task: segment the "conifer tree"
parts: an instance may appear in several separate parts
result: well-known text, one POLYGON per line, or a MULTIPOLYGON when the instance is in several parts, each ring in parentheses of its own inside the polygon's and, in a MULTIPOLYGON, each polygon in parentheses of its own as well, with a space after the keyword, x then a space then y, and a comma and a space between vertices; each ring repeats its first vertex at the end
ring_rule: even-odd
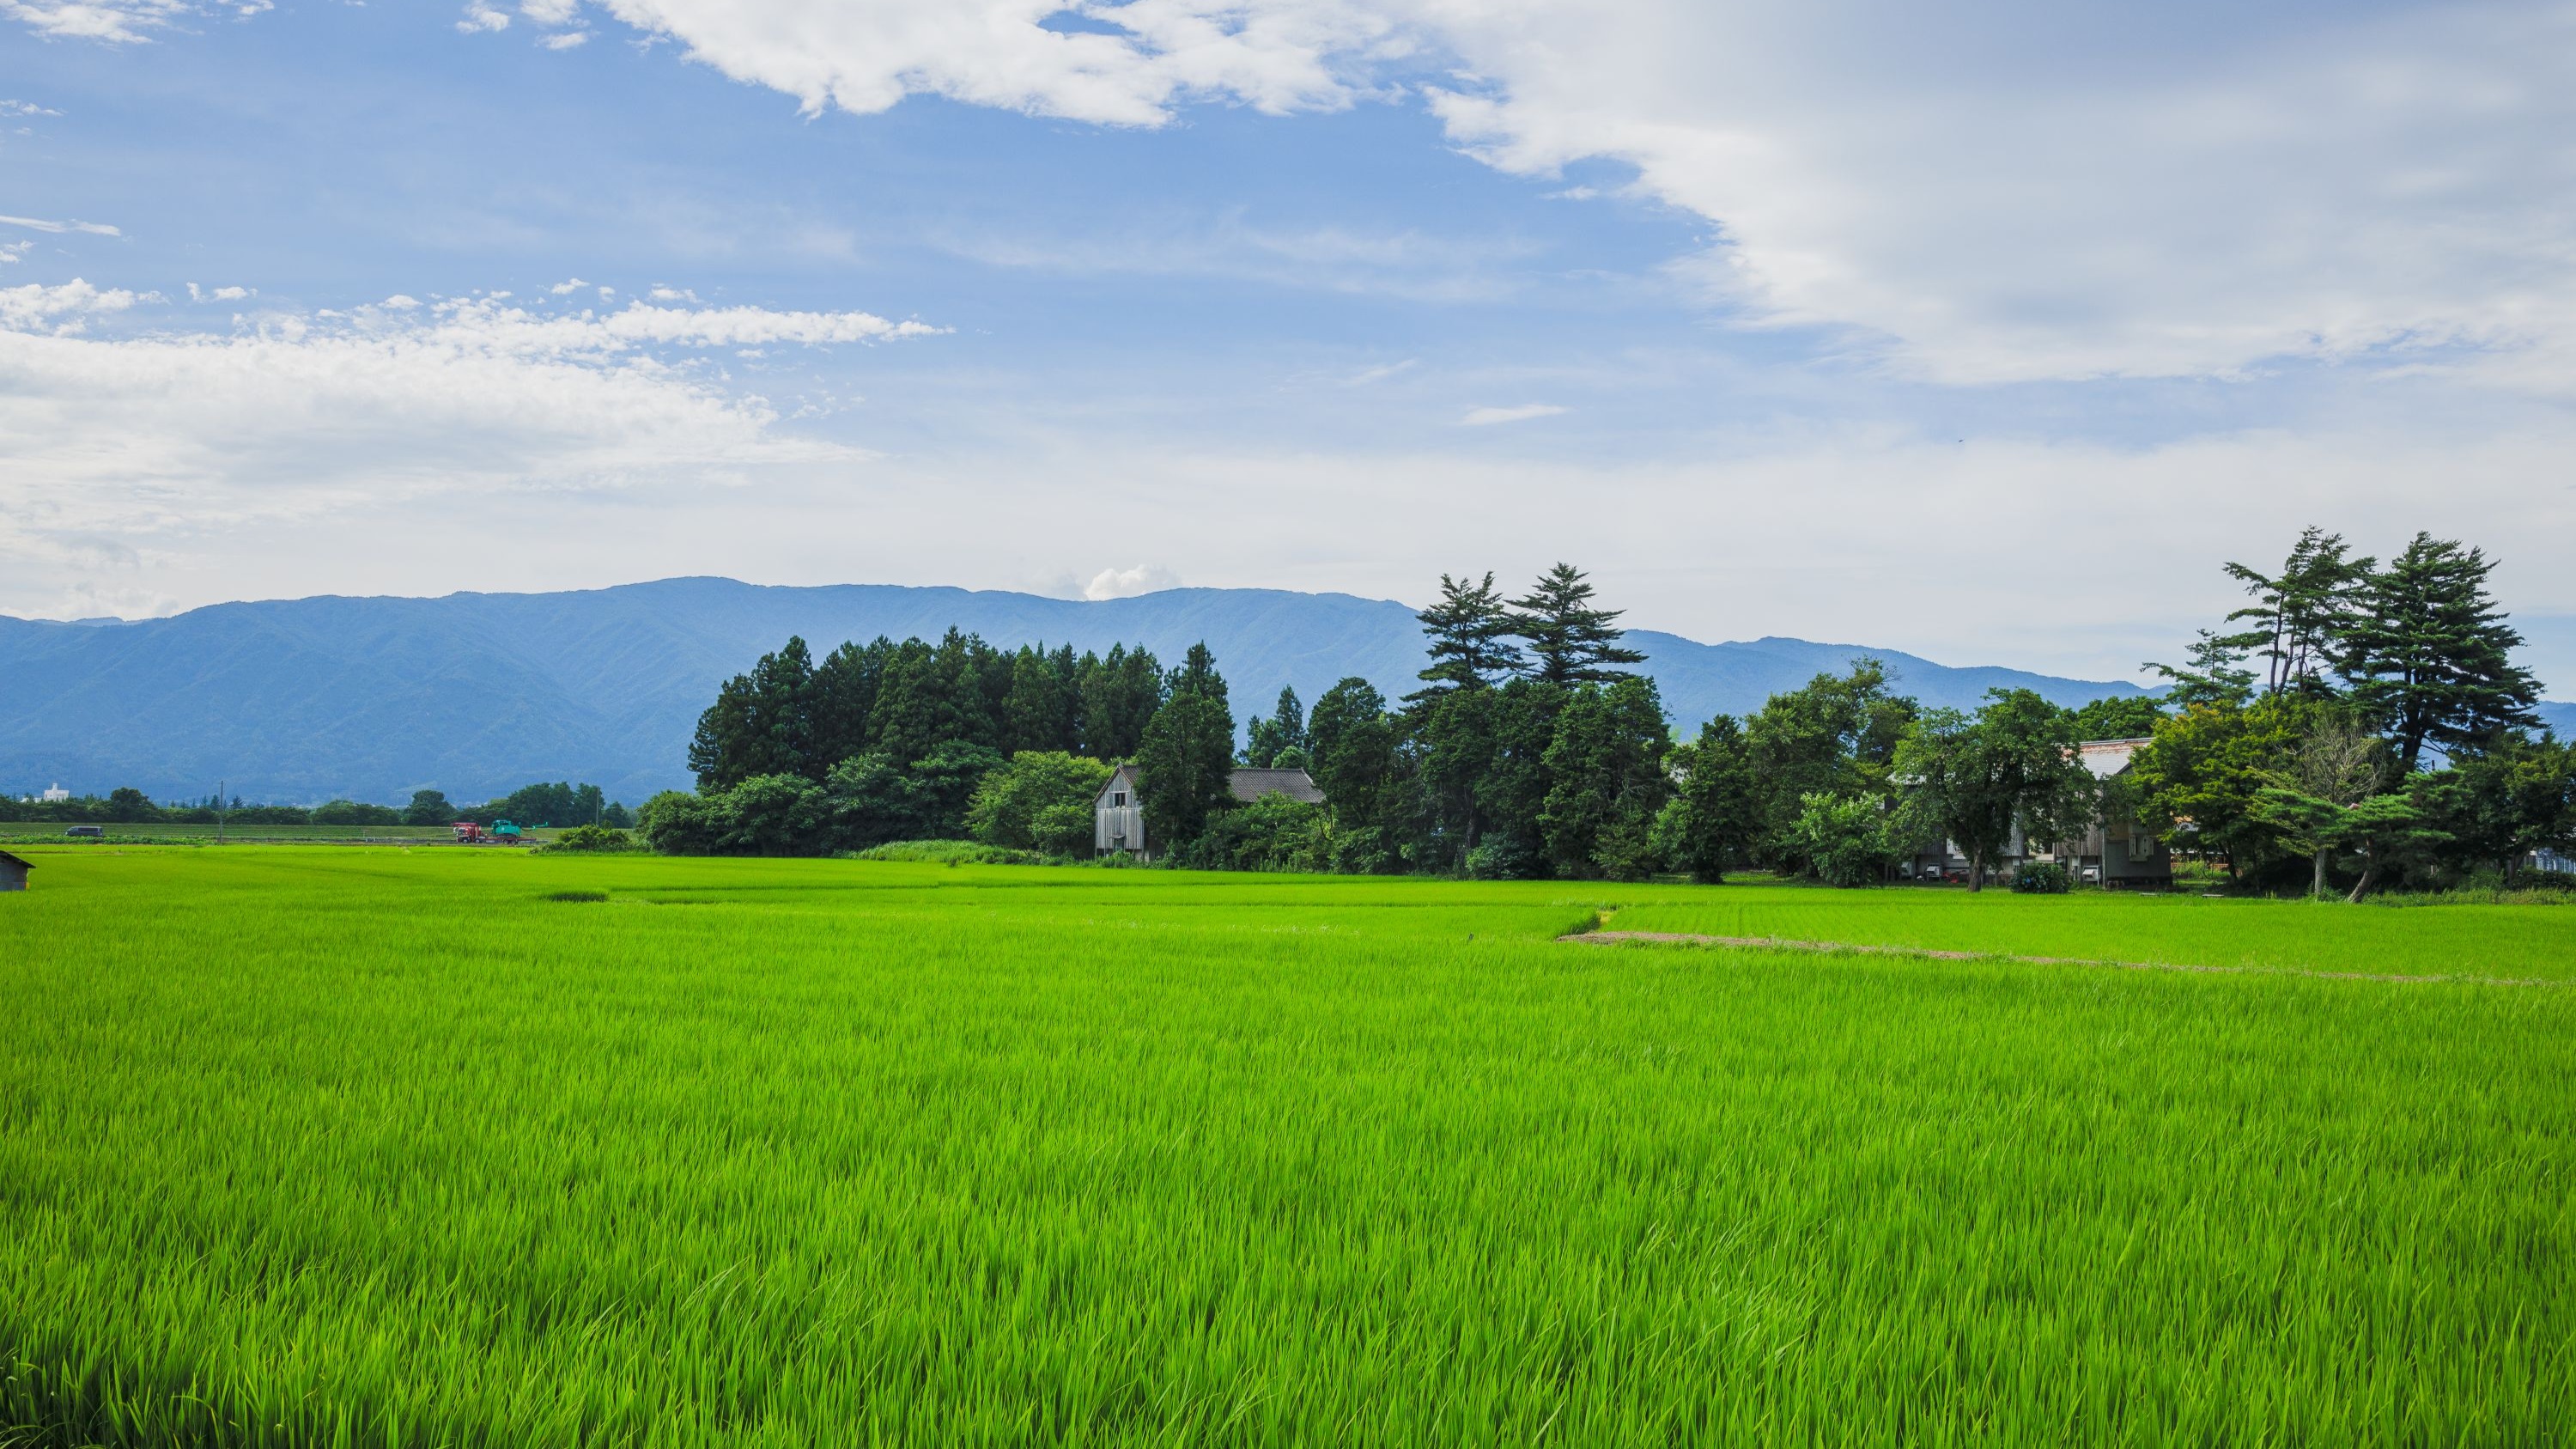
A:
POLYGON ((2242 563, 2226 562, 2224 572, 2246 585, 2258 603, 2228 614, 2227 623, 2249 622, 2251 627, 2223 640, 2230 648, 2266 661, 2266 693, 2327 693, 2340 644, 2353 623, 2376 560, 2351 556, 2343 538, 2312 526, 2304 530, 2278 575, 2268 577, 2242 563))
POLYGON ((1512 631, 1527 642, 1537 679, 1560 685, 1588 682, 1606 683, 1621 677, 1626 671, 1612 667, 1642 663, 1646 656, 1618 644, 1625 632, 1613 626, 1621 611, 1604 611, 1591 606, 1594 589, 1581 571, 1561 561, 1537 581, 1529 595, 1512 601, 1512 631))
POLYGON ((1416 614, 1429 640, 1430 665, 1418 673, 1427 687, 1406 697, 1410 703, 1455 690, 1486 688, 1517 672, 1525 664, 1521 652, 1509 642, 1518 626, 1495 584, 1490 571, 1476 584, 1441 576, 1441 600, 1416 614))
POLYGON ((802 637, 792 637, 780 651, 763 656, 749 673, 729 679, 720 689, 717 701, 702 713, 687 758, 703 789, 723 789, 755 776, 820 774, 813 760, 808 692, 814 668, 802 637))
POLYGON ((1301 701, 1292 687, 1283 687, 1270 717, 1251 720, 1247 727, 1247 745, 1244 756, 1246 764, 1260 769, 1275 766, 1283 752, 1294 750, 1303 756, 1307 743, 1306 723, 1301 701))
POLYGON ((2469 746, 2503 728, 2536 726, 2537 681, 2509 658, 2523 640, 2494 605, 2485 585, 2494 564, 2479 550, 2419 533, 2386 569, 2371 576, 2361 595, 2363 606, 2347 631, 2342 669, 2355 702, 2387 732, 2398 753, 2401 776, 2414 774, 2427 745, 2445 749, 2469 746))
POLYGON ((1224 682, 1204 642, 1191 645, 1182 665, 1171 672, 1161 705, 1145 728, 1136 756, 1149 845, 1159 854, 1184 849, 1204 834, 1213 815, 1231 802, 1230 779, 1234 755, 1235 728, 1224 682))
POLYGON ((1156 658, 1140 646, 1133 650, 1115 644, 1105 658, 1086 655, 1081 665, 1079 689, 1084 736, 1081 750, 1092 757, 1112 762, 1133 757, 1162 699, 1163 678, 1156 658))

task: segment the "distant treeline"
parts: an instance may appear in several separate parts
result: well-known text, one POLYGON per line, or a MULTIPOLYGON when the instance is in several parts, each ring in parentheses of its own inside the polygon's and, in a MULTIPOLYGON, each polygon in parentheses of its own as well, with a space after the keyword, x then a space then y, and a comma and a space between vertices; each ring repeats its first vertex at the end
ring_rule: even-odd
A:
POLYGON ((1071 857, 1091 852, 1090 802, 1116 760, 1138 767, 1150 846, 1161 863, 1211 867, 1584 879, 1684 872, 1706 881, 1744 865, 1864 885, 1945 844, 1967 857, 1972 881, 2007 857, 2010 841, 2070 842, 2116 816, 2261 886, 2303 866, 2321 891, 2330 876, 2444 885, 2576 842, 2576 751, 2534 731, 2536 684, 2508 658, 2520 641, 2485 592, 2490 563, 2476 550, 2420 536, 2384 569, 2312 529, 2277 575, 2229 564, 2258 601, 2202 640, 2166 698, 2112 698, 2065 710, 2026 690, 1995 691, 1976 713, 1920 707, 1866 657, 1678 741, 1651 680, 1582 572, 1562 563, 1514 599, 1482 580, 1442 579, 1440 600, 1420 613, 1428 653, 1419 688, 1392 702, 1362 678, 1343 678, 1307 710, 1291 690, 1238 738, 1224 679, 1203 644, 1168 671, 1144 649, 999 651, 970 635, 841 645, 817 665, 799 639, 722 686, 689 751, 700 790, 657 795, 638 816, 649 843, 664 852, 781 855, 855 850, 901 839, 960 838, 1071 857), (1326 800, 1233 799, 1226 778, 1236 764, 1305 767, 1326 800), (2147 738, 2126 775, 2097 780, 2074 749, 2081 740, 2147 738))
MULTIPOLYGON (((1116 760, 1137 764, 1153 854, 1169 865, 1371 873, 1426 871, 1494 877, 1629 878, 1675 869, 1709 877, 1747 863, 1814 869, 1816 843, 1800 830, 1808 793, 1885 791, 1895 746, 1920 713, 1870 660, 1777 698, 1749 721, 1716 720, 1693 742, 1677 743, 1652 680, 1629 671, 1640 659, 1580 571, 1561 564, 1514 600, 1482 581, 1442 580, 1441 602, 1422 612, 1428 658, 1420 689, 1395 702, 1356 676, 1335 684, 1308 711, 1292 689, 1238 734, 1225 680, 1203 644, 1168 671, 1142 647, 1076 656, 1069 648, 998 651, 972 635, 842 645, 817 665, 798 639, 725 684, 699 724, 690 757, 700 790, 657 795, 639 817, 653 846, 672 853, 805 854, 858 850, 903 839, 960 838, 1072 857, 1092 852, 1091 800, 1116 760), (1227 778, 1235 765, 1304 767, 1327 799, 1317 806, 1274 794, 1246 804, 1231 797, 1227 778)), ((2159 715, 2152 700, 2104 700, 2073 714, 2040 704, 2060 733, 2145 734, 2159 715)))
POLYGON ((210 796, 196 801, 154 802, 140 790, 122 786, 105 796, 83 795, 60 801, 23 799, 0 802, 0 813, 18 822, 70 824, 160 824, 311 826, 438 826, 466 820, 487 826, 504 818, 523 825, 568 826, 597 823, 624 828, 633 820, 624 804, 606 801, 598 785, 559 782, 533 784, 481 805, 455 806, 438 790, 417 791, 408 806, 394 807, 339 798, 313 807, 247 803, 237 796, 227 801, 210 796))

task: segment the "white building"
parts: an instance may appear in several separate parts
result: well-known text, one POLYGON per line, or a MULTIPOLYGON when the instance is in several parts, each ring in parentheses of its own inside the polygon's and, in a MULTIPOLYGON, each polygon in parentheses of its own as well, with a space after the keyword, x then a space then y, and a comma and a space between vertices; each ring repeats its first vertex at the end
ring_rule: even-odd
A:
POLYGON ((69 801, 72 793, 57 783, 41 794, 40 798, 43 802, 50 803, 69 801))

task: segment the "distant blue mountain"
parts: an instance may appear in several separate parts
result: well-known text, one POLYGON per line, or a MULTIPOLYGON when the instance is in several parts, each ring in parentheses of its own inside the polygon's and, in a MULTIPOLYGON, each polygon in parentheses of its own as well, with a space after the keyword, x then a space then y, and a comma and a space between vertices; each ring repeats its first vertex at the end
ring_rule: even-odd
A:
MULTIPOLYGON (((1139 641, 1169 664, 1200 639, 1215 651, 1239 715, 1265 711, 1284 684, 1310 702, 1339 678, 1357 673, 1394 698, 1413 688, 1424 657, 1412 607, 1391 601, 1257 589, 1176 589, 1123 600, 1087 603, 1015 593, 887 586, 761 587, 719 578, 683 578, 590 591, 535 594, 458 594, 436 599, 327 597, 219 605, 139 623, 59 623, 0 618, 0 786, 13 796, 59 782, 81 793, 132 784, 157 798, 203 797, 221 781, 244 798, 313 803, 335 795, 400 804, 415 788, 438 787, 457 800, 483 799, 535 780, 595 781, 627 802, 689 782, 683 755, 695 721, 722 680, 797 633, 819 654, 845 640, 971 631, 1000 646, 1070 643, 1079 651, 1139 641)), ((1864 653, 1885 661, 1901 688, 1929 704, 1972 707, 1993 687, 2027 686, 2062 704, 2143 692, 2133 683, 2075 681, 1996 667, 1952 668, 1893 650, 1779 638, 1709 645, 1654 631, 1632 632, 1676 722, 1688 729, 1717 712, 1740 714, 1864 653)))

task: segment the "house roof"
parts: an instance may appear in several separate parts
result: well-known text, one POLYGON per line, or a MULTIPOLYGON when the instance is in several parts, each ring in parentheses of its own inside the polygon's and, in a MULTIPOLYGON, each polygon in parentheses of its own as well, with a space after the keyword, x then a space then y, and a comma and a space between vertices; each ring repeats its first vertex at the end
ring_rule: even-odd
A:
POLYGON ((1304 769, 1238 768, 1231 772, 1228 784, 1237 801, 1250 802, 1272 792, 1283 793, 1302 803, 1323 804, 1324 796, 1304 769))
POLYGON ((1095 794, 1095 809, 1100 808, 1113 788, 1121 788, 1133 793, 1136 789, 1136 776, 1134 764, 1121 763, 1114 768, 1112 774, 1095 794))
POLYGON ((2096 778, 2107 779, 2120 773, 2128 768, 2136 751, 2152 742, 2148 737, 2081 742, 2077 747, 2079 758, 2096 778))
POLYGON ((0 850, 0 864, 12 865, 24 869, 33 869, 35 864, 4 850, 0 850))
MULTIPOLYGON (((1282 793, 1302 803, 1319 804, 1324 802, 1323 794, 1304 769, 1236 768, 1229 773, 1229 790, 1237 801, 1249 803, 1271 793, 1282 793)), ((1096 808, 1104 801, 1113 787, 1139 792, 1136 768, 1131 764, 1120 764, 1095 797, 1096 808)))

